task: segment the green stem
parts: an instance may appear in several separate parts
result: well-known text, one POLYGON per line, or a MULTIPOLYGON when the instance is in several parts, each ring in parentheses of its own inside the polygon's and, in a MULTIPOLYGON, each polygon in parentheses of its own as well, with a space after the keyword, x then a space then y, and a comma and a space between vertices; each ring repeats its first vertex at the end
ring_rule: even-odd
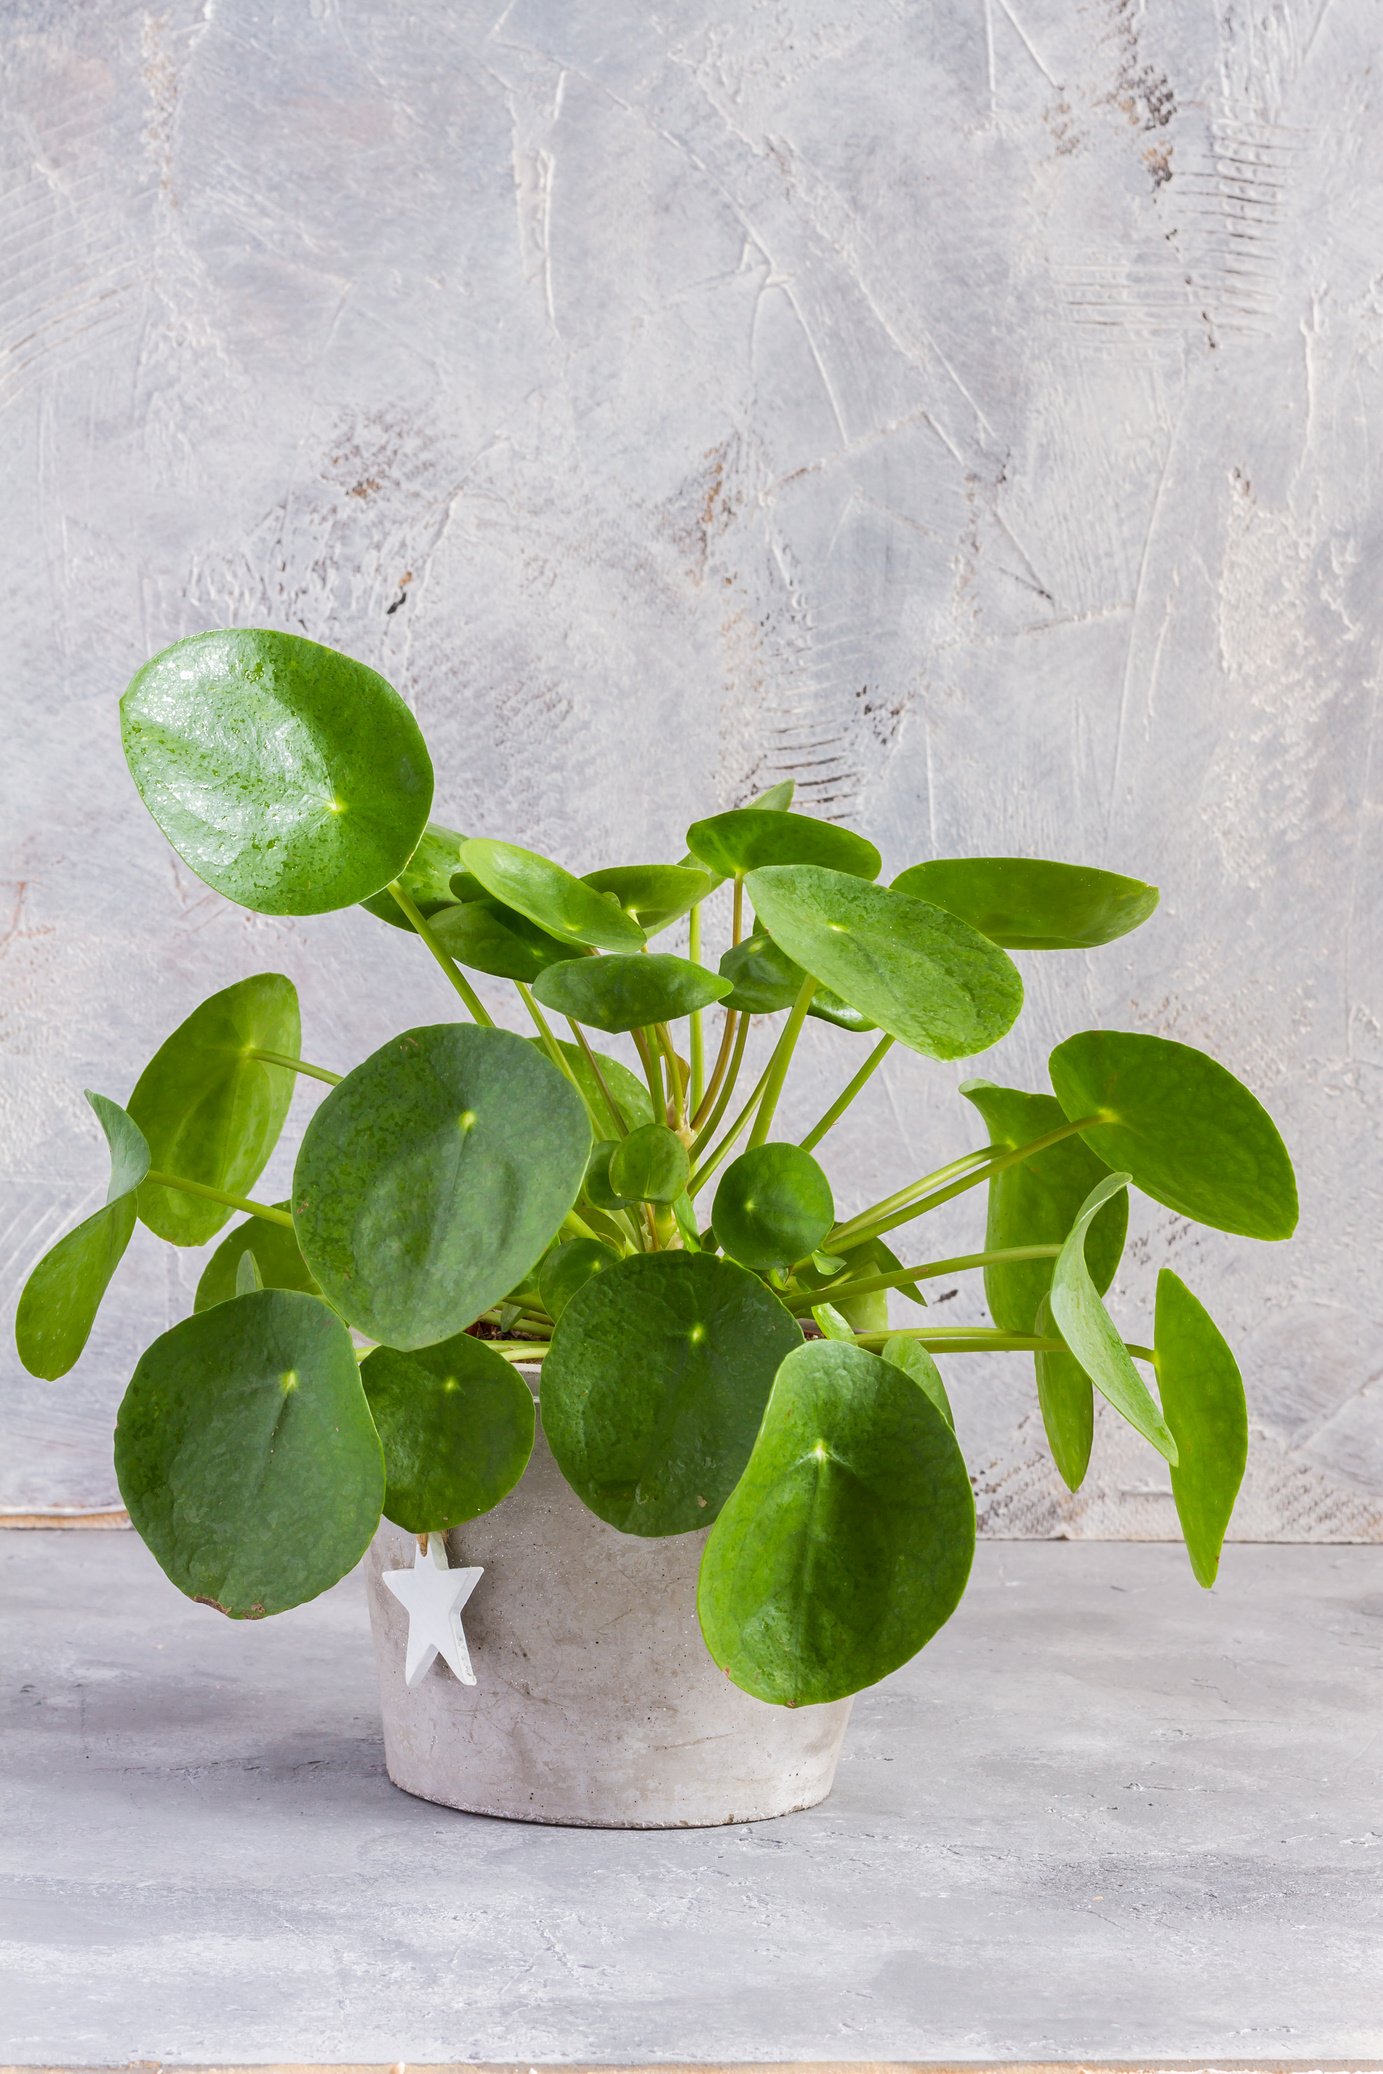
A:
POLYGON ((493 1019, 455 962, 443 948, 425 918, 407 893, 396 880, 387 889, 456 991, 476 1023, 484 1027, 494 1027, 493 1019))
POLYGON ((552 1030, 527 985, 517 979, 514 984, 537 1031, 542 1048, 549 1059, 578 1093, 593 1125, 598 1126, 597 1120, 570 1065, 562 1053, 552 1030))
POLYGON ((313 1077, 330 1085, 338 1085, 343 1076, 324 1068, 310 1064, 295 1057, 259 1047, 251 1047, 243 1055, 270 1064, 278 1065, 299 1074, 313 1077))
MULTIPOLYGON (((915 1339, 927 1350, 945 1353, 996 1351, 1068 1352, 1062 1340, 1050 1337, 1012 1335, 980 1328, 940 1328, 928 1325, 852 1335, 857 1343, 868 1346, 896 1337, 915 1339)), ((1155 1360, 1153 1349, 1134 1343, 1125 1343, 1126 1350, 1132 1357, 1148 1361, 1155 1360)))
POLYGON ((815 1291, 794 1293, 789 1306, 796 1311, 807 1311, 820 1302, 831 1302, 904 1286, 914 1281, 937 1278, 966 1270, 1013 1262, 1055 1258, 1062 1250, 1057 1244, 1036 1244, 969 1254, 881 1273, 849 1281, 824 1285, 815 1291))
MULTIPOLYGON (((691 1013, 689 1043, 690 1083, 689 1107, 693 1115, 699 1109, 705 1090, 705 1059, 703 1011, 697 1008, 691 1013)), ((690 909, 688 919, 688 957, 694 963, 701 963, 701 925, 700 904, 696 903, 690 909)))
POLYGON ((599 1240, 599 1235, 573 1210, 564 1218, 562 1230, 570 1229, 575 1236, 599 1240))
POLYGON ((653 1121, 665 1123, 666 1107, 662 1089, 661 1071, 656 1043, 650 1044, 643 1028, 635 1028, 631 1034, 643 1066, 653 1112, 653 1121))
POLYGON ((727 1130, 716 1148, 693 1174, 688 1185, 688 1195, 693 1196, 720 1164, 739 1136, 761 1098, 772 1063, 771 1059, 736 1119, 727 1130))
POLYGON ((762 1099, 749 1139, 749 1149, 753 1149, 766 1141, 786 1076, 792 1053, 805 1020, 810 1003, 819 983, 809 973, 804 979, 769 1063, 762 1099))
POLYGON ((693 1130, 704 1135, 712 1130, 728 1099, 728 1092, 722 1101, 717 1102, 726 1073, 735 1054, 735 1045, 742 1029, 746 1038, 748 1018, 731 1009, 727 1012, 716 1059, 710 1079, 700 1102, 694 1106, 691 1122, 693 1130))
POLYGON ((145 1176, 143 1185, 160 1186, 220 1203, 246 1214, 292 1229, 294 1220, 289 1212, 246 1198, 236 1196, 211 1186, 151 1169, 145 1176))
POLYGON ((664 1059, 669 1105, 673 1111, 674 1127, 680 1132, 685 1131, 687 1121, 681 1071, 668 1027, 664 1022, 655 1026, 656 1038, 664 1059))
POLYGON ((856 1231, 865 1229, 877 1218, 911 1202, 930 1189, 998 1156, 1000 1147, 990 1146, 963 1155, 909 1184, 889 1197, 882 1199, 835 1228, 824 1243, 825 1250, 836 1248, 839 1241, 851 1242, 856 1231))
POLYGON ((886 1034, 872 1050, 862 1066, 810 1131, 799 1141, 802 1149, 811 1151, 833 1127, 882 1061, 895 1041, 892 1036, 886 1034))
POLYGON ((569 1016, 567 1020, 574 1040, 581 1049, 607 1109, 618 1139, 628 1136, 628 1126, 607 1084, 596 1054, 590 1044, 581 1025, 569 1016))
POLYGON ((945 1187, 936 1190, 884 1217, 869 1216, 867 1224, 862 1218, 830 1235, 825 1243, 828 1248, 837 1248, 841 1243, 857 1244, 868 1238, 880 1236, 899 1225, 926 1214, 974 1186, 991 1179, 1056 1144, 1088 1128, 1101 1120, 1097 1115, 1066 1124, 996 1158, 988 1157, 984 1166, 945 1187))

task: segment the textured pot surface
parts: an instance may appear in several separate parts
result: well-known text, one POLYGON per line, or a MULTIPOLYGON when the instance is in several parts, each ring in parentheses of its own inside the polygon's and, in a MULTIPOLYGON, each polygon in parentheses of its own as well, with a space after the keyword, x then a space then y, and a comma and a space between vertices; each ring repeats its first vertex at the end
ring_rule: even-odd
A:
POLYGON ((477 1683, 466 1687, 438 1660, 411 1691, 403 1680, 407 1615, 381 1581, 383 1571, 411 1566, 416 1539, 385 1521, 366 1557, 366 1580, 379 1669, 387 1767, 394 1784, 415 1795, 463 1810, 557 1824, 620 1827, 698 1826, 764 1819, 814 1805, 831 1790, 850 1700, 795 1710, 764 1705, 739 1690, 713 1665, 702 1644, 694 1607, 703 1532, 651 1541, 623 1534, 590 1514, 562 1478, 539 1429, 533 1459, 518 1489, 495 1511, 447 1535, 449 1562, 485 1570, 461 1616, 477 1683))

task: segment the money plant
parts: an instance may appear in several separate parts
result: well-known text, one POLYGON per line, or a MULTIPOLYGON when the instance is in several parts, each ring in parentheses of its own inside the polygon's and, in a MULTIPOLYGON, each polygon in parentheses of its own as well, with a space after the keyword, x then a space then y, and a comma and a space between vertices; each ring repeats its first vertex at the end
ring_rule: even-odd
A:
POLYGON ((161 1043, 125 1100, 87 1096, 110 1153, 108 1197, 34 1268, 17 1308, 18 1349, 33 1374, 56 1379, 78 1359, 137 1220, 171 1245, 212 1250, 187 1316, 140 1357, 117 1414, 115 1469, 133 1524, 178 1588, 236 1618, 270 1615, 321 1593, 357 1563, 383 1516, 423 1538, 500 1504, 521 1479, 535 1439, 534 1371, 545 1437, 567 1482, 597 1517, 631 1536, 705 1535, 697 1603, 706 1649, 737 1686, 771 1704, 828 1702, 874 1682, 917 1653, 956 1609, 972 1562, 976 1509, 948 1395, 966 1355, 1000 1349, 1028 1362, 1056 1473, 1076 1490, 1091 1458, 1096 1392, 1166 1467, 1195 1578, 1211 1584, 1246 1459, 1247 1411, 1236 1358, 1197 1295, 1168 1267, 1159 1272, 1151 1331, 1127 1340, 1104 1302, 1121 1258, 1131 1189, 1205 1226, 1259 1240, 1286 1240, 1298 1216, 1293 1170, 1276 1127, 1253 1094, 1205 1052, 1148 1031, 1083 1030, 1056 1046, 1040 1090, 967 1079, 953 1146, 876 1202, 841 1205, 823 1153, 894 1045, 945 1063, 985 1053, 1014 1025, 1024 998, 1017 958, 1101 947, 1149 919, 1157 890, 1101 869, 1012 857, 925 858, 882 880, 880 852, 860 833, 792 810, 789 784, 692 824, 676 861, 608 865, 578 876, 526 846, 433 821, 433 766, 412 712, 379 674, 333 651, 280 631, 216 631, 178 642, 141 668, 122 698, 123 747, 142 801, 187 867, 226 898, 271 917, 362 906, 366 928, 405 929, 450 984, 449 1015, 413 1022, 344 1074, 303 1058, 297 992, 283 975, 256 972, 208 998, 161 1043), (840 1031, 842 1089, 821 1115, 786 1123, 788 1069, 808 1017, 840 1031), (287 1201, 252 1197, 298 1088, 326 1089, 305 1128, 287 1201), (935 1259, 916 1235, 930 1211, 982 1189, 986 1222, 973 1251, 935 1259), (973 1271, 982 1276, 990 1326, 944 1325, 925 1307, 928 1285, 973 1271), (472 980, 508 982, 519 1030, 499 1027, 472 980))

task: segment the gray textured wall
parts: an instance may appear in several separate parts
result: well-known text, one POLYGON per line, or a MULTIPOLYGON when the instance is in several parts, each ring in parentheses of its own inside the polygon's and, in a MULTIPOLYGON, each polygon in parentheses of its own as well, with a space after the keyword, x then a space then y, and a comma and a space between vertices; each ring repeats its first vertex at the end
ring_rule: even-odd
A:
MULTIPOLYGON (((1373 0, 893 0, 426 3, 6 0, 0 366, 7 586, 3 1073, 6 1285, 102 1184, 83 1084, 124 1097, 156 1040, 205 993, 250 969, 285 968, 303 987, 308 1054, 343 1067, 401 1025, 450 1013, 450 996, 410 943, 359 915, 274 923, 232 910, 181 869, 137 804, 119 756, 114 699, 139 660, 182 632, 237 621, 305 629, 378 665, 418 708, 439 765, 439 810, 462 827, 524 839, 584 869, 621 857, 677 856, 687 819, 792 772, 804 803, 874 832, 892 869, 931 851, 1040 851, 1134 870, 1165 887, 1155 923, 1093 958, 1029 959, 1030 1014, 983 1070, 1039 1086, 1049 1042, 1091 1022, 1156 1030, 1210 1048, 1250 1079, 1280 1117, 1305 1179, 1303 1233, 1287 1250, 1222 1240, 1141 1205, 1120 1296, 1131 1334, 1165 1256, 1211 1301, 1243 1358, 1255 1418, 1254 1463, 1240 1531, 1267 1536, 1368 1537, 1383 1519, 1377 1247, 1379 767, 1371 760, 1379 670, 1383 297, 1379 10, 1373 0)), ((82 1367, 61 1385, 30 1384, 6 1358, 4 1497, 11 1506, 108 1504, 111 1412, 138 1347, 187 1307, 197 1264, 139 1236, 82 1367)), ((1024 1362, 966 1359, 950 1375, 991 1530, 1165 1534, 1171 1511, 1157 1466, 1105 1421, 1087 1493, 1065 1501, 1045 1460, 1024 1362)), ((896 1055, 838 1158, 846 1203, 975 1142, 954 1071, 896 1055)), ((859 1054, 815 1029, 795 1114, 807 1122, 859 1054)), ((936 1239, 973 1231, 974 1197, 936 1239)))

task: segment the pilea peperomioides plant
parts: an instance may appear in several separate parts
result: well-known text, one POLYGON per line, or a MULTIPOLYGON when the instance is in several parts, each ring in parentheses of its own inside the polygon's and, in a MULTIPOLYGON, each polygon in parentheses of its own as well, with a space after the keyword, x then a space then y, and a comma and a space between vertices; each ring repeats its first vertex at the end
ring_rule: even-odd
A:
POLYGON ((1126 1342, 1103 1301, 1122 1255, 1130 1186, 1186 1217, 1259 1240, 1286 1239, 1297 1218, 1293 1170, 1276 1128, 1253 1095, 1203 1052, 1153 1035, 1087 1030, 1056 1047, 1049 1093, 967 1082, 979 1143, 876 1203, 842 1213, 817 1151, 895 1042, 942 1062, 984 1052, 1015 1023, 1023 986, 1009 954, 1107 944, 1153 913, 1153 888, 1100 870, 1011 858, 928 860, 881 885, 879 852, 858 834, 790 811, 790 786, 692 825, 681 862, 572 874, 528 849, 432 823, 432 764, 411 713, 379 675, 329 650, 282 632, 229 631, 178 642, 139 671, 122 700, 124 748, 143 801, 180 856, 210 886, 256 912, 303 915, 354 904, 414 934, 456 990, 463 1018, 407 1028, 344 1076, 302 1060, 295 988, 275 973, 248 977, 206 1001, 159 1047, 126 1104, 89 1097, 111 1151, 109 1198, 36 1266, 18 1306, 17 1343, 32 1373, 56 1378, 77 1360, 137 1218, 175 1246, 203 1246, 241 1212, 204 1267, 192 1316, 159 1337, 138 1362, 118 1415, 115 1465, 133 1522, 174 1583, 235 1617, 271 1614, 320 1593, 356 1563, 382 1517, 423 1536, 496 1507, 521 1479, 536 1436, 533 1394, 516 1364, 541 1363, 541 1419, 557 1465, 591 1511, 633 1536, 710 1530, 701 1564, 698 1614, 711 1656, 749 1694, 787 1705, 833 1700, 879 1679, 919 1650, 956 1608, 972 1561, 975 1503, 936 1358, 995 1348, 1029 1356, 1056 1469, 1073 1490, 1087 1471, 1096 1390, 1166 1462, 1195 1577, 1210 1584, 1245 1463, 1247 1426, 1240 1372, 1215 1323, 1173 1272, 1160 1273, 1151 1345, 1126 1342), (863 1060, 798 1143, 774 1134, 794 1046, 809 1015, 852 1033, 863 1060), (892 1235, 968 1190, 984 1187, 989 1211, 983 1247, 942 1261, 892 1235), (305 1130, 287 1203, 251 1201, 301 1075, 330 1085, 305 1130), (993 1328, 947 1327, 922 1314, 929 1280, 981 1270, 993 1328), (467 972, 511 981, 531 1035, 497 1028, 467 972), (743 1087, 755 1024, 782 1017, 751 1088, 743 1087), (708 962, 702 908, 714 896, 729 942, 708 962), (889 1292, 920 1308, 891 1330, 889 1292), (676 925, 685 952, 651 947, 676 925), (627 1062, 591 1037, 625 1040, 627 1062))

